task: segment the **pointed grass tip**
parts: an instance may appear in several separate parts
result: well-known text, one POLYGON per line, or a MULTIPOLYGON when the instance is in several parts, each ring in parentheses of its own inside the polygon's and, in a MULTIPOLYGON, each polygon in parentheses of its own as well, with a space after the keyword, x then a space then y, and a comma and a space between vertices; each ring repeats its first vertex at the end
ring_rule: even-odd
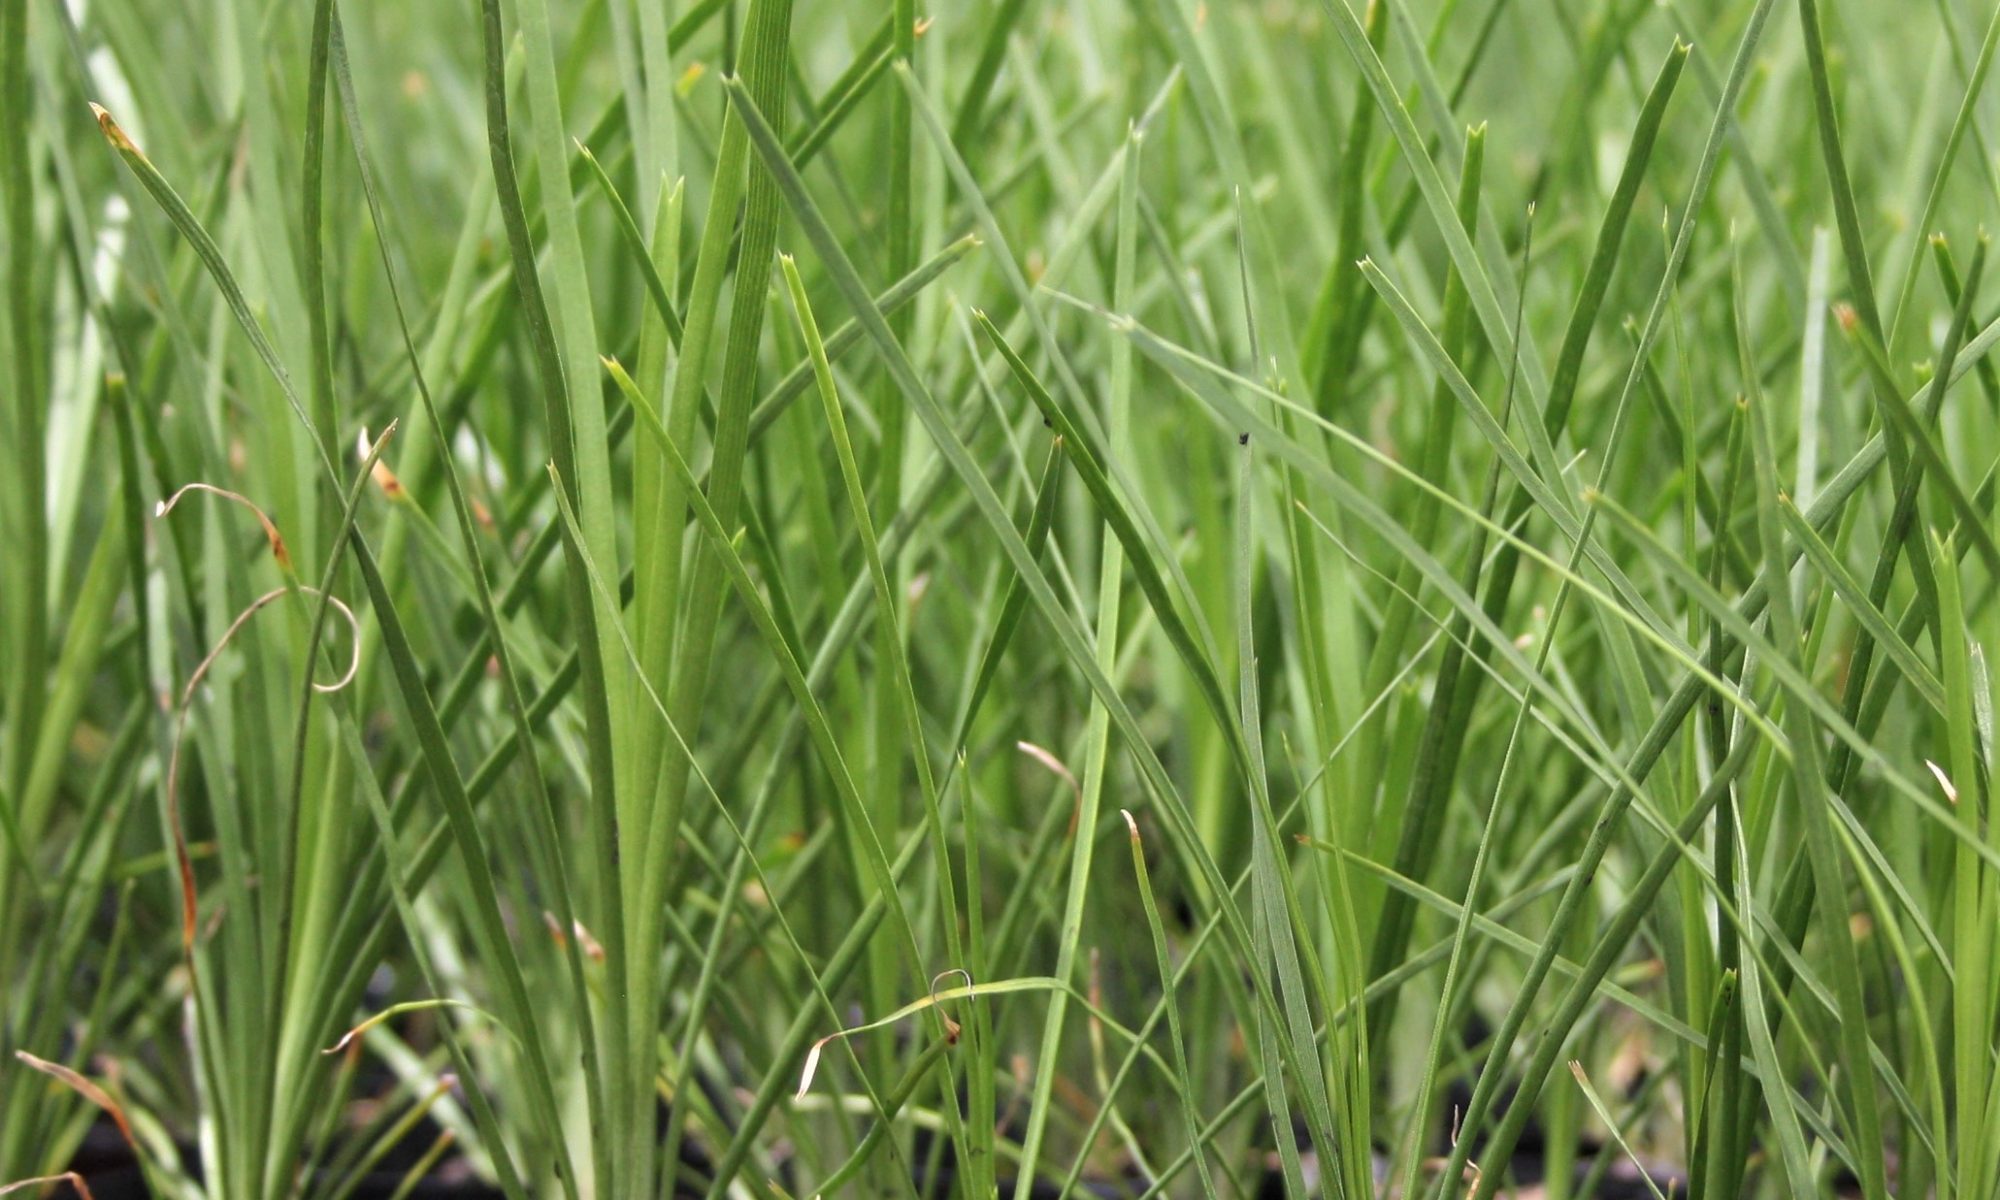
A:
POLYGON ((99 1108, 112 1120, 129 1145, 136 1148, 138 1144, 132 1128, 122 1107, 105 1089, 73 1069, 60 1063, 42 1059, 23 1049, 15 1049, 14 1058, 24 1065, 55 1080, 99 1108))
POLYGON ((359 428, 356 444, 357 459, 368 466, 372 478, 387 499, 397 502, 405 499, 407 494, 399 479, 381 456, 382 450, 395 431, 397 423, 393 419, 377 438, 371 440, 366 425, 359 428))
POLYGON ((1130 810, 1121 808, 1120 812, 1127 825, 1131 842, 1135 845, 1141 844, 1141 837, 1138 823, 1130 810))
POLYGON ((1926 759, 1925 764, 1939 784, 1949 802, 1955 805, 1959 802, 1958 790, 1944 770, 1936 762, 1926 759))
POLYGON ((1052 752, 1032 742, 1018 739, 1016 746, 1018 750, 1034 760, 1066 782, 1072 794, 1073 807, 1066 833, 1067 838, 1076 835, 1083 804, 1083 793, 1080 783, 1065 763, 1052 752))
POLYGON ((145 157, 105 107, 93 101, 88 103, 102 133, 115 149, 141 157, 145 157))

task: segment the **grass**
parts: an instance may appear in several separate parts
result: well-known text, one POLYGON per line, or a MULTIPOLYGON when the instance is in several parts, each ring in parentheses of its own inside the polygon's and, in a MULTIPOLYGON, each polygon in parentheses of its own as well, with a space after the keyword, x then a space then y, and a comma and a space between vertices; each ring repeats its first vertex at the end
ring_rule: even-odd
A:
POLYGON ((1986 1197, 2000 1193, 2000 823, 1991 820, 2000 390, 1984 221, 2000 185, 1989 80, 2000 10, 1831 0, 1001 1, 942 5, 710 0, 298 5, 0 1, 0 175, 6 288, 0 435, 0 1191, 254 1200, 419 1195, 693 1196, 1986 1197))

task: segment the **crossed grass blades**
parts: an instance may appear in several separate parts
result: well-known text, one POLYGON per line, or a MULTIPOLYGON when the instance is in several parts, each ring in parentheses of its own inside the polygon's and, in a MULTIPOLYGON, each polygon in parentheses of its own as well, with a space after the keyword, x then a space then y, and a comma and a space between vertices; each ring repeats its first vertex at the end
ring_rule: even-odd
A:
POLYGON ((826 1195, 1984 1197, 2000 1194, 2000 830, 1991 819, 2000 393, 1983 227, 2000 196, 1990 76, 2000 9, 1953 0, 1424 0, 1420 2, 489 0, 449 5, 0 1, 0 187, 4 187, 0 544, 0 1192, 187 1197, 826 1195))

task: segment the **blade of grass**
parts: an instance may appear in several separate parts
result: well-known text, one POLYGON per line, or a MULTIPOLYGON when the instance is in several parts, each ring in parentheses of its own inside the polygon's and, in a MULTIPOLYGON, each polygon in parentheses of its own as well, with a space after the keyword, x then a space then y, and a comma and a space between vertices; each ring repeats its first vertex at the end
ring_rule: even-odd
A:
MULTIPOLYGON (((1867 1020, 1832 827, 1827 811, 1817 732, 1804 705, 1786 705, 1790 741, 1798 763, 1795 785, 1816 886, 1823 938, 1832 957, 1834 981, 1839 1003, 1840 1052, 1845 1068, 1840 1096, 1860 1159, 1863 1192, 1871 1199, 1888 1195, 1881 1130, 1873 1086, 1874 1073, 1867 1051, 1867 1020)), ((1763 546, 1767 578, 1780 579, 1785 570, 1781 520, 1777 512, 1779 487, 1769 413, 1752 397, 1752 447, 1756 472, 1759 539, 1763 546)), ((1780 653, 1800 643, 1800 632, 1788 587, 1772 587, 1769 609, 1772 631, 1780 653)))
MULTIPOLYGON (((533 350, 551 459, 561 475, 575 481, 582 461, 601 463, 608 449, 601 435, 586 458, 579 458, 571 382, 590 376, 566 369, 542 286, 514 163, 499 0, 482 0, 481 18, 488 155, 507 239, 512 274, 533 350)), ((626 995, 637 959, 629 954, 620 886, 615 735, 605 657, 599 647, 597 624, 605 614, 592 596, 578 553, 568 546, 565 594, 577 632, 579 675, 586 716, 589 773, 594 802, 588 806, 590 876, 597 890, 588 906, 594 924, 619 952, 607 959, 609 995, 626 995)), ((629 1047, 641 1041, 616 1001, 604 1005, 609 1138, 626 1147, 628 1165, 642 1169, 648 1158, 632 1130, 628 1099, 644 1082, 650 1097, 650 1072, 636 1070, 629 1047)), ((544 131, 538 156, 546 181, 567 181, 566 164, 560 163, 560 112, 547 62, 535 67, 544 131)), ((453 782, 432 749, 425 751, 432 783, 446 801, 465 858, 471 829, 469 802, 462 818, 444 786, 453 782)), ((564 315, 587 323, 570 331, 572 352, 588 333, 588 296, 577 311, 564 315)), ((561 280, 567 309, 576 299, 581 263, 561 280)), ((537 27, 542 59, 548 58, 545 10, 537 27)), ((564 1188, 574 1191, 575 1181, 565 1170, 564 1188)), ((609 516, 593 501, 593 519, 609 516)), ((593 435, 602 431, 594 416, 588 424, 593 435)), ((572 212, 563 240, 574 236, 572 212)))
MULTIPOLYGON (((1248 952, 1250 931, 1229 896, 1213 860, 1189 839, 1194 825, 1184 802, 1140 733, 1131 712, 1096 666, 1081 632, 1062 607, 1018 534, 1005 518, 1001 505, 875 308, 838 241, 810 199, 778 140, 738 83, 726 85, 742 108, 753 144, 776 176, 789 205, 848 303, 881 352, 884 362, 955 474, 960 477, 1048 623, 1053 628, 1072 666, 1084 675, 1095 695, 1102 699, 1131 750, 1152 795, 1171 816, 1213 898, 1225 914, 1225 924, 1239 952, 1248 952)), ((1256 979, 1260 1005, 1275 1006, 1268 980, 1256 979)), ((1288 1059, 1287 1068, 1296 1071, 1299 1067, 1288 1059)))

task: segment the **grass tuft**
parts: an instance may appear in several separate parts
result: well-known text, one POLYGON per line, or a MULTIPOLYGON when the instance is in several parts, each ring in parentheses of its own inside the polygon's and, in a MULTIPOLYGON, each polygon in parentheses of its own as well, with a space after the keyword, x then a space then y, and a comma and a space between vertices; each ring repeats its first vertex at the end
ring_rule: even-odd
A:
POLYGON ((1019 0, 940 6, 758 0, 36 4, 0 0, 0 856, 0 1193, 116 1195, 115 1168, 174 1200, 828 1196, 1833 1197, 1975 1199, 2000 1193, 2000 872, 1991 660, 2000 650, 2000 332, 1987 279, 1998 14, 1806 0, 1371 1, 1019 0))

